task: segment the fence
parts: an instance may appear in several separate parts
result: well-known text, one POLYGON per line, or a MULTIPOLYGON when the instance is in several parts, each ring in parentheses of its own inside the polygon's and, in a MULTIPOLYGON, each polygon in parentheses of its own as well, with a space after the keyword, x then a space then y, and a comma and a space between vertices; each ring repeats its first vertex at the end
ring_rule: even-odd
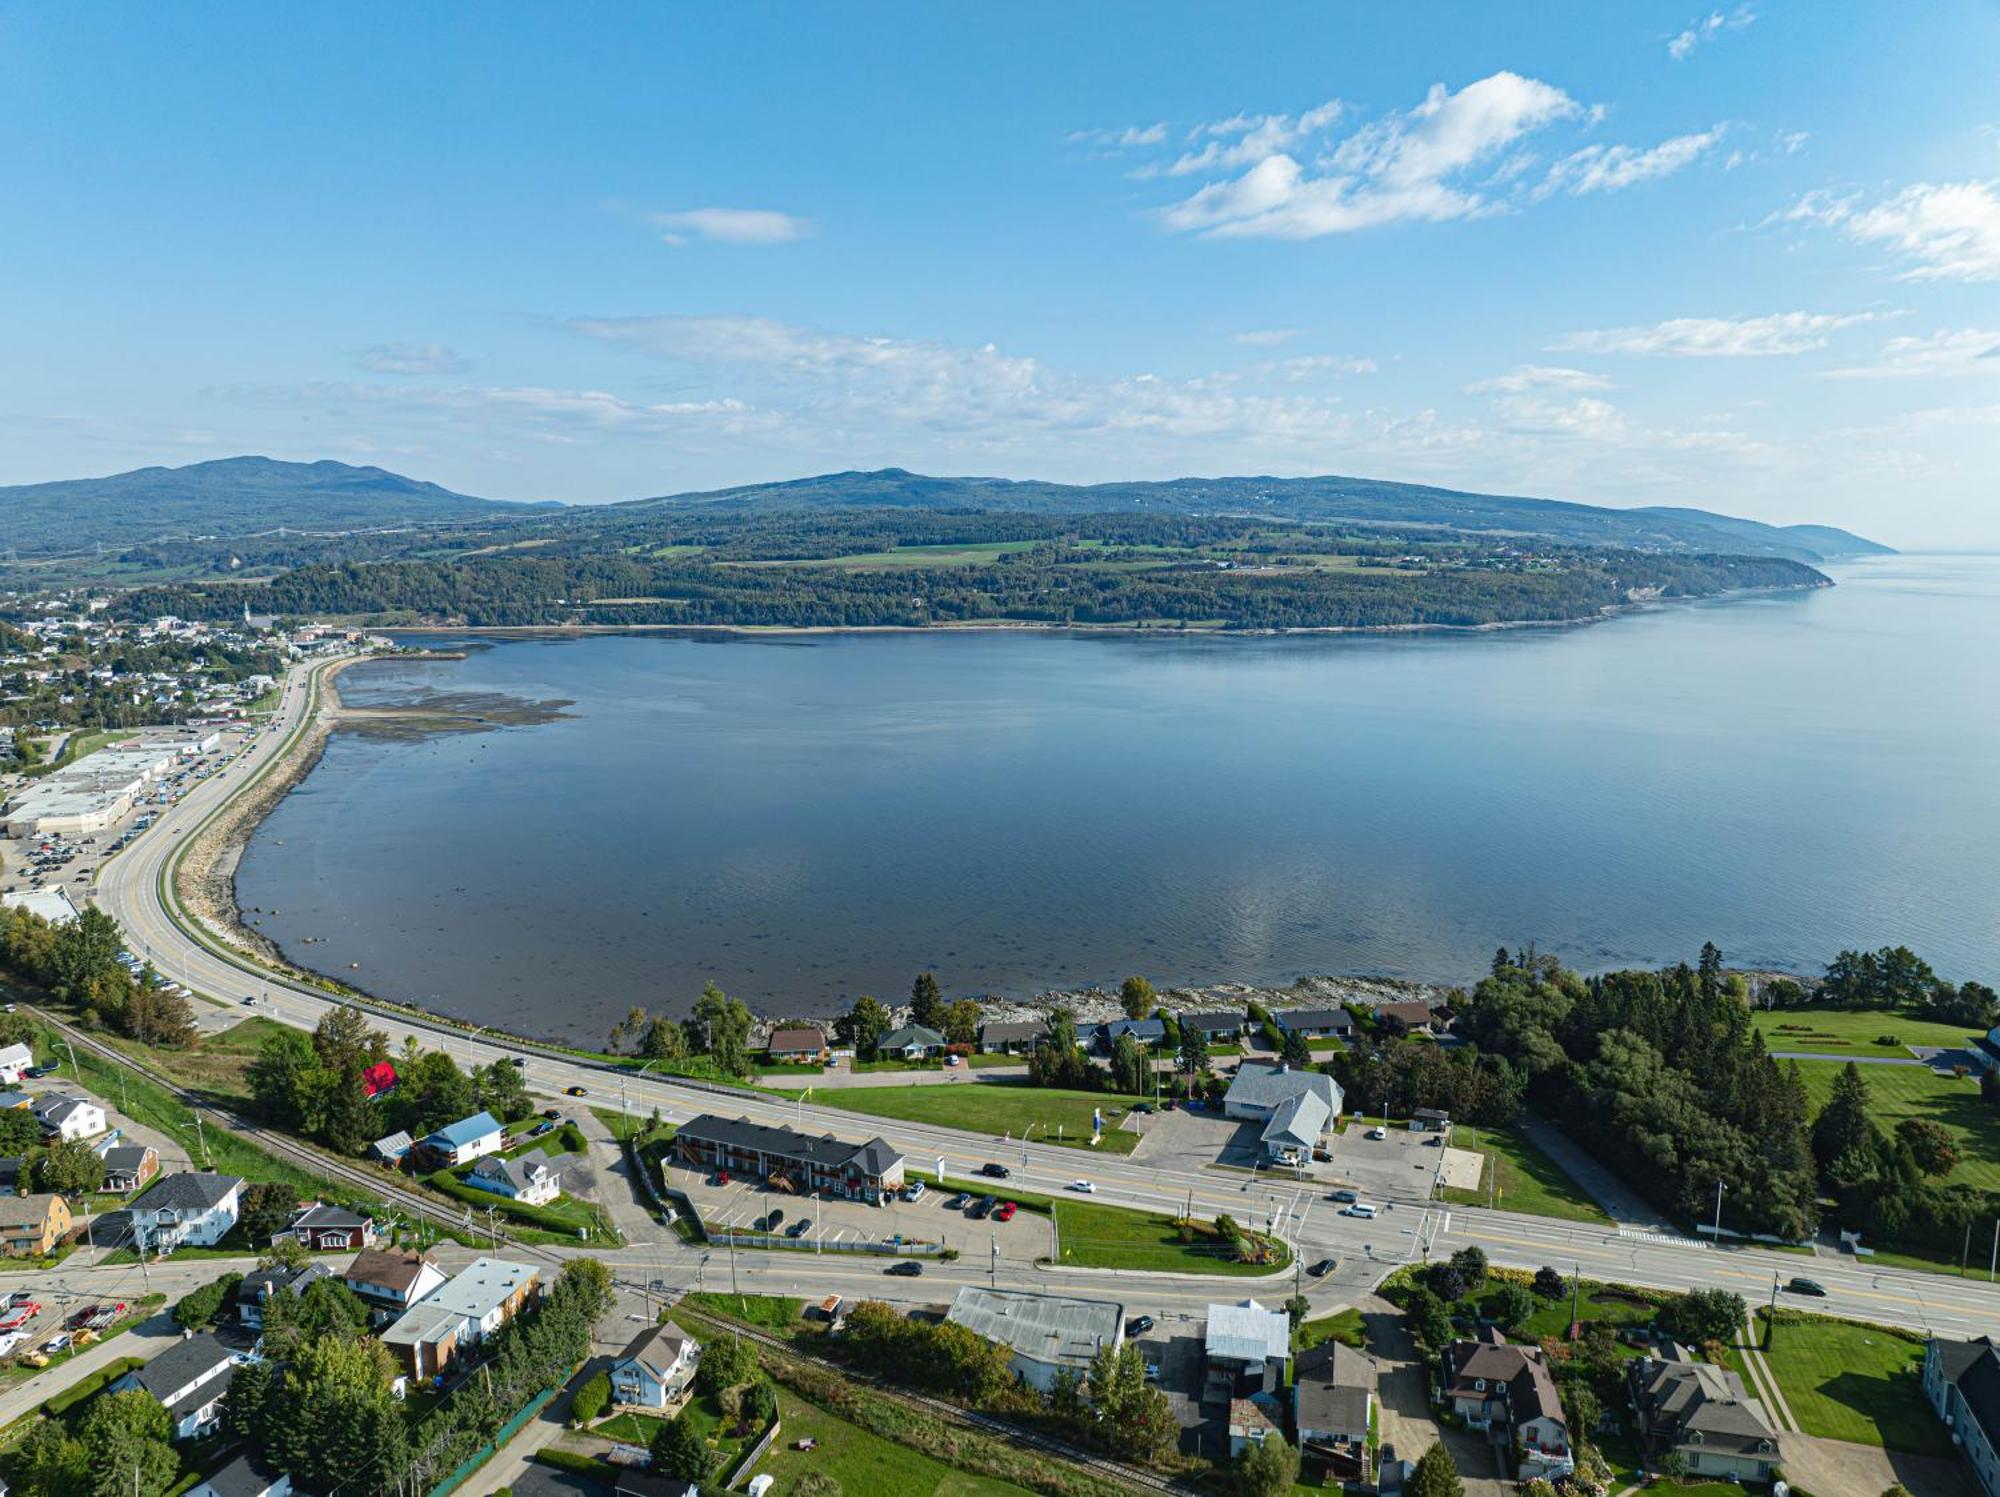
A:
POLYGON ((715 1245, 771 1250, 859 1254, 906 1257, 939 1257, 944 1251, 942 1244, 931 1242, 879 1240, 851 1241, 805 1237, 794 1239, 781 1238, 765 1233, 745 1234, 722 1230, 708 1230, 706 1240, 715 1245))
POLYGON ((562 1391, 562 1383, 534 1397, 498 1431, 493 1440, 482 1446, 429 1491, 425 1497, 445 1497, 511 1440, 534 1416, 562 1391))
POLYGON ((730 1472, 723 1484, 724 1491, 733 1488, 737 1482, 749 1474, 779 1435, 782 1422, 774 1416, 770 1425, 757 1442, 749 1448, 730 1472))

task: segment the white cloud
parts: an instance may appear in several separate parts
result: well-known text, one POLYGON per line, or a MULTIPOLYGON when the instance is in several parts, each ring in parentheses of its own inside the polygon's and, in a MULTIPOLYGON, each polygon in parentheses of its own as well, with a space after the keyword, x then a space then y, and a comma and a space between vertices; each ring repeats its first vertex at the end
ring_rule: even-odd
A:
POLYGON ((1291 341, 1300 335, 1300 329, 1280 329, 1248 330, 1235 332, 1230 335, 1231 341, 1241 345, 1255 347, 1276 347, 1291 341))
POLYGON ((1725 32, 1745 29, 1755 21, 1755 14, 1750 4, 1742 4, 1727 13, 1717 9, 1695 21, 1667 42, 1667 52, 1676 61, 1685 60, 1701 46, 1712 41, 1725 32))
POLYGON ((401 343, 378 344, 361 352, 355 361, 361 368, 378 373, 417 375, 462 372, 467 366, 465 361, 449 347, 435 342, 418 345, 401 343))
POLYGON ((1107 151, 1153 146, 1164 143, 1169 129, 1164 121, 1149 125, 1118 128, 1091 128, 1071 131, 1065 138, 1069 144, 1094 146, 1107 151))
POLYGON ((740 245, 770 245, 794 242, 810 231, 810 221, 786 213, 768 210, 711 207, 650 214, 651 224, 662 231, 664 241, 677 246, 694 239, 740 245))
POLYGON ((2000 332, 1977 329, 1943 330, 1927 336, 1901 336, 1888 340, 1877 360, 1867 365, 1827 371, 1830 378, 1860 379, 1977 374, 2000 375, 2000 332))
POLYGON ((1325 131, 1340 118, 1346 107, 1338 100, 1331 100, 1295 116, 1281 113, 1253 116, 1240 114, 1227 119, 1197 126, 1189 133, 1189 141, 1205 141, 1200 150, 1185 151, 1164 170, 1173 177, 1252 164, 1295 147, 1325 131))
POLYGON ((1879 313, 1819 314, 1793 312, 1746 318, 1678 318, 1652 325, 1581 331, 1566 335, 1549 346, 1554 350, 1677 357, 1742 357, 1793 355, 1824 347, 1830 332, 1878 319, 1879 313))
POLYGON ((1258 367, 1260 373, 1293 382, 1320 375, 1355 375, 1375 373, 1379 367, 1372 358, 1343 355, 1318 354, 1300 356, 1268 362, 1258 367))
POLYGON ((1912 263, 1900 278, 1907 280, 1951 279, 1977 282, 2000 279, 2000 182, 1969 181, 1957 183, 1911 185, 1893 198, 1870 207, 1860 207, 1858 197, 1816 192, 1808 194, 1785 215, 1790 222, 1814 222, 1837 229, 1858 242, 1886 244, 1912 263))
MULTIPOLYGON (((1310 172, 1286 149, 1270 149, 1273 118, 1285 122, 1280 134, 1298 124, 1287 117, 1261 117, 1243 124, 1214 165, 1250 164, 1240 176, 1212 182, 1162 211, 1161 220, 1168 228, 1220 237, 1312 238, 1406 221, 1446 221, 1486 212, 1491 205, 1475 188, 1452 181, 1489 162, 1524 135, 1584 111, 1560 88, 1510 72, 1499 72, 1452 93, 1439 83, 1417 107, 1367 124, 1314 157, 1318 167, 1310 172)), ((1333 120, 1326 106, 1301 118, 1333 120)), ((1207 150, 1174 164, 1205 161, 1207 150)))
POLYGON ((1516 394, 1535 389, 1554 389, 1568 391, 1584 391, 1611 388, 1611 381, 1591 372, 1559 366, 1521 365, 1509 373, 1468 384, 1464 391, 1471 394, 1516 394))
POLYGON ((1539 189, 1542 194, 1561 192, 1576 195, 1618 190, 1676 173, 1699 159, 1723 139, 1728 126, 1719 124, 1710 130, 1673 137, 1647 150, 1626 145, 1588 145, 1553 164, 1539 189))

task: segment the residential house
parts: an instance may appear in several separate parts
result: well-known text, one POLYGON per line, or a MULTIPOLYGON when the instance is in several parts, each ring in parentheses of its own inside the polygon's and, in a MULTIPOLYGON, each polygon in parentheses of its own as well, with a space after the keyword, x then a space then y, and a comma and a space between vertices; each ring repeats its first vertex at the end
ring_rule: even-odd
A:
POLYGON ((535 1267, 482 1256, 382 1331, 380 1339, 414 1379, 427 1380, 451 1365, 460 1352, 485 1340, 514 1318, 540 1291, 539 1272, 535 1267))
POLYGON ((1129 1033, 1141 1047, 1151 1048, 1163 1043, 1166 1033, 1164 1021, 1158 1018, 1120 1019, 1097 1026, 1095 1034, 1097 1048, 1107 1054, 1111 1053, 1120 1038, 1129 1033))
POLYGON ((1924 1393, 1971 1466, 1973 1474, 1988 1497, 2000 1497, 2000 1342, 1988 1335, 1971 1340, 1933 1338, 1927 1345, 1921 1380, 1924 1393))
POLYGON ((0 1253, 9 1258, 45 1257, 67 1236, 72 1224, 70 1208, 61 1195, 37 1193, 0 1198, 0 1253))
POLYGON ((733 1120, 706 1113, 679 1127, 674 1140, 675 1155, 685 1164, 769 1179, 778 1188, 809 1193, 826 1190, 848 1198, 878 1202, 900 1190, 904 1182, 905 1159, 879 1136, 859 1144, 845 1142, 829 1134, 816 1137, 787 1128, 754 1123, 745 1117, 733 1120))
POLYGON ((342 1273, 342 1281, 371 1307, 378 1319, 394 1318, 424 1300, 447 1282, 447 1275, 423 1252, 390 1248, 373 1248, 362 1251, 342 1273))
POLYGON ((362 1073, 363 1092, 366 1099, 373 1100, 394 1090, 399 1083, 399 1078, 393 1064, 385 1061, 365 1067, 362 1073))
POLYGON ((1230 1399, 1227 1420, 1227 1431, 1229 1451, 1232 1458, 1240 1456, 1247 1447, 1262 1444, 1273 1436, 1282 1437, 1282 1427, 1273 1414, 1274 1398, 1268 1394, 1230 1399))
POLYGON ((1258 1394, 1274 1394, 1283 1386, 1290 1355, 1290 1321, 1285 1312, 1269 1310, 1253 1299, 1236 1304, 1209 1304, 1205 1338, 1205 1389, 1202 1402, 1216 1402, 1258 1394))
POLYGON ((898 1056, 912 1060, 942 1053, 946 1044, 946 1037, 937 1030, 919 1025, 908 1025, 885 1034, 877 1043, 876 1050, 880 1056, 898 1056))
POLYGON ((1327 1038, 1352 1039, 1356 1029, 1354 1018, 1346 1008, 1273 1010, 1273 1020, 1281 1032, 1301 1034, 1309 1038, 1327 1038))
POLYGON ((351 1250, 372 1247, 377 1240, 378 1230, 373 1219, 342 1206, 313 1202, 301 1209, 281 1231, 273 1234, 273 1243, 286 1238, 294 1239, 311 1251, 351 1250))
POLYGON ((694 1374, 701 1351, 699 1342, 669 1320, 638 1334, 609 1369, 615 1403, 646 1409, 664 1409, 686 1389, 694 1374))
POLYGON ((129 1206, 132 1235, 141 1249, 165 1254, 183 1245, 213 1247, 237 1225, 243 1180, 239 1177, 208 1172, 177 1172, 161 1177, 129 1206))
POLYGON ((1510 1344, 1497 1327, 1487 1327, 1472 1341, 1454 1341, 1443 1355, 1444 1394, 1453 1411, 1475 1429, 1500 1429, 1509 1433, 1516 1452, 1519 1480, 1542 1478, 1553 1480, 1574 1471, 1574 1454, 1559 1395, 1541 1349, 1510 1344))
POLYGON ((411 1151, 414 1145, 411 1135, 403 1130, 374 1141, 369 1147, 368 1153, 371 1158, 394 1165, 399 1165, 411 1151))
POLYGON ((1241 1037, 1247 1024, 1247 1016, 1242 1013, 1213 1012, 1177 1015, 1177 1024, 1181 1031, 1198 1030, 1212 1043, 1232 1043, 1241 1037))
POLYGON ((0 1085, 14 1087, 18 1085, 27 1071, 34 1065, 33 1053, 28 1045, 21 1043, 16 1043, 0 1049, 0 1085))
POLYGON ((102 1156, 105 1167, 105 1179, 98 1192, 106 1194, 125 1194, 147 1184, 159 1175, 160 1165, 157 1152, 151 1145, 116 1145, 104 1150, 102 1156))
POLYGON ((0 1109, 27 1109, 32 1107, 36 1099, 32 1094, 18 1090, 0 1090, 0 1109))
POLYGON ((467 1185, 531 1205, 543 1205, 556 1199, 560 1192, 561 1172, 546 1155, 531 1153, 511 1159, 495 1154, 480 1158, 463 1179, 467 1185))
POLYGON ((426 1156, 445 1168, 462 1166, 490 1153, 496 1153, 503 1147, 504 1131, 500 1122, 488 1112, 482 1111, 437 1130, 425 1137, 419 1146, 426 1156))
POLYGON ((1419 1001, 1384 1002, 1375 1006, 1376 1017, 1398 1021, 1411 1033, 1435 1033, 1441 1030, 1432 1005, 1419 1001))
MULTIPOLYGON (((1377 1392, 1377 1370, 1374 1360, 1361 1351, 1334 1339, 1297 1355, 1293 1396, 1294 1423, 1302 1453, 1307 1446, 1325 1446, 1350 1458, 1356 1450, 1365 1450, 1377 1392)), ((1365 1465, 1356 1471, 1360 1479, 1367 1479, 1365 1465)))
POLYGON ((828 1054, 827 1040, 823 1031, 813 1026, 781 1027, 771 1033, 766 1046, 767 1061, 776 1064, 816 1064, 825 1062, 828 1054))
POLYGON ((699 1484, 676 1477, 670 1477, 637 1467, 620 1467, 617 1472, 612 1497, 701 1497, 699 1484))
POLYGON ((103 1107, 90 1099, 58 1094, 46 1094, 35 1101, 32 1109, 41 1126, 45 1138, 72 1141, 94 1137, 107 1131, 108 1123, 103 1107))
POLYGON ((1307 1162, 1341 1113, 1345 1094, 1332 1078, 1318 1071, 1295 1069, 1284 1063, 1268 1064, 1246 1061, 1239 1067, 1224 1098, 1225 1117, 1265 1124, 1259 1139, 1265 1159, 1274 1164, 1289 1165, 1307 1162))
POLYGON ((276 1471, 262 1461, 259 1453, 244 1452, 189 1490, 185 1497, 290 1497, 294 1490, 289 1475, 276 1471))
POLYGON ((1676 1450, 1685 1461, 1688 1474, 1744 1482, 1768 1483, 1780 1465, 1781 1438, 1759 1400, 1749 1393, 1740 1375, 1723 1367, 1696 1361, 1676 1347, 1668 1355, 1639 1357, 1626 1364, 1627 1387, 1646 1452, 1657 1458, 1676 1450))
POLYGON ((257 1270, 244 1277, 238 1286, 235 1297, 237 1317, 243 1325, 252 1329, 263 1329, 265 1305, 280 1291, 302 1296, 313 1282, 333 1277, 332 1271, 322 1263, 312 1263, 295 1270, 279 1265, 257 1270))
POLYGON ((143 1391, 152 1395, 168 1412, 174 1440, 187 1440, 213 1433, 220 1423, 220 1404, 239 1364, 237 1354, 207 1331, 177 1341, 141 1367, 127 1373, 109 1385, 112 1392, 143 1391))
POLYGON ((1023 1383, 1048 1393, 1065 1374, 1085 1376, 1099 1350, 1107 1346, 1115 1351, 1123 1344, 1124 1306, 1116 1302, 966 1286, 959 1289, 945 1319, 1010 1350, 1010 1369, 1023 1383))
POLYGON ((10 1196, 18 1194, 23 1183, 22 1174, 27 1164, 26 1156, 0 1157, 0 1197, 10 1196))
POLYGON ((978 1034, 979 1050, 990 1053, 1029 1053, 1049 1039, 1049 1031, 1045 1022, 1037 1020, 1018 1022, 994 1022, 983 1025, 978 1034))

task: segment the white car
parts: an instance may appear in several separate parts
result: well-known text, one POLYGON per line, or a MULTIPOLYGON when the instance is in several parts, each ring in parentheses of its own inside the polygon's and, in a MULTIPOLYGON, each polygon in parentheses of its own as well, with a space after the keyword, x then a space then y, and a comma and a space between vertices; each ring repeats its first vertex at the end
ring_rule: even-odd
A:
POLYGON ((1340 1214, 1344 1216, 1368 1219, 1374 1218, 1377 1214, 1377 1208, 1372 1204, 1361 1202, 1357 1202, 1344 1208, 1340 1214))
POLYGON ((1371 1140, 1384 1140, 1388 1137, 1386 1129, 1380 1126, 1369 1128, 1366 1137, 1371 1140))
POLYGON ((1096 1190, 1094 1183, 1087 1180, 1079 1179, 1069 1183, 1068 1190, 1079 1193, 1094 1194, 1096 1190))
POLYGON ((19 1331, 11 1331, 0 1335, 0 1356, 4 1356, 9 1354, 27 1338, 25 1332, 19 1331))

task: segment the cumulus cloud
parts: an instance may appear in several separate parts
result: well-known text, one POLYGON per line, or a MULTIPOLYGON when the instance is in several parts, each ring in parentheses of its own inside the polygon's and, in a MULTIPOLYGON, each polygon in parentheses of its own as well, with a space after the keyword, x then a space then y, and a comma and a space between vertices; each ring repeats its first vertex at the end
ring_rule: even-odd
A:
POLYGON ((2000 332, 1977 329, 1942 330, 1927 336, 1901 336, 1890 339, 1876 359, 1869 364, 1826 371, 1829 378, 1866 379, 1983 374, 2000 375, 2000 332))
POLYGON ((1354 109, 1335 100, 1298 113, 1242 114, 1192 127, 1178 156, 1142 164, 1129 176, 1172 178, 1203 176, 1213 179, 1156 212, 1167 229, 1216 237, 1314 238, 1406 222, 1443 222, 1507 210, 1560 192, 1575 195, 1613 191, 1680 172, 1710 152, 1726 131, 1722 125, 1648 146, 1594 143, 1568 153, 1538 179, 1533 137, 1567 121, 1592 127, 1604 116, 1552 84, 1503 70, 1454 90, 1437 83, 1415 107, 1354 123, 1354 109))
POLYGON ((1637 148, 1627 145, 1588 145, 1554 163, 1541 184, 1540 192, 1577 195, 1618 190, 1671 175, 1694 163, 1723 139, 1728 127, 1720 124, 1706 131, 1673 137, 1651 148, 1637 148))
POLYGON ((1612 381, 1593 373, 1568 367, 1531 365, 1518 366, 1508 373, 1468 384, 1464 389, 1471 394, 1517 394, 1536 389, 1551 389, 1569 391, 1586 391, 1610 388, 1612 381))
POLYGON ((1552 350, 1675 357, 1748 357, 1793 355, 1824 347, 1831 332, 1878 319, 1877 313, 1823 314, 1792 312, 1745 318, 1677 318, 1651 325, 1581 331, 1563 336, 1550 346, 1552 350))
POLYGON ((1713 10, 1668 40, 1667 51, 1675 61, 1684 61, 1704 45, 1731 31, 1741 30, 1754 23, 1756 17, 1751 5, 1743 4, 1728 12, 1713 10))
POLYGON ((410 344, 393 342, 375 345, 361 352, 355 360, 360 367, 371 372, 404 375, 461 373, 468 365, 455 351, 440 343, 410 344))
POLYGON ((1789 221, 1815 223, 1834 229, 1861 243, 1887 245, 1909 263, 1900 278, 1910 281, 1948 279, 1979 282, 2000 279, 2000 183, 1976 180, 1957 183, 1913 184, 1891 199, 1865 207, 1856 195, 1842 196, 1819 191, 1805 195, 1785 216, 1789 221))
POLYGON ((1160 145, 1167 139, 1168 128, 1165 122, 1157 122, 1151 125, 1116 128, 1081 129, 1070 132, 1066 138, 1070 144, 1089 145, 1108 150, 1117 150, 1160 145))
POLYGON ((795 242, 811 230, 809 220, 773 210, 708 207, 651 214, 650 219, 667 243, 679 246, 694 239, 738 245, 771 245, 795 242))
POLYGON ((1301 330, 1286 328, 1281 329, 1246 330, 1230 334, 1231 341, 1241 345, 1253 347, 1274 347, 1283 345, 1299 336, 1301 330))

